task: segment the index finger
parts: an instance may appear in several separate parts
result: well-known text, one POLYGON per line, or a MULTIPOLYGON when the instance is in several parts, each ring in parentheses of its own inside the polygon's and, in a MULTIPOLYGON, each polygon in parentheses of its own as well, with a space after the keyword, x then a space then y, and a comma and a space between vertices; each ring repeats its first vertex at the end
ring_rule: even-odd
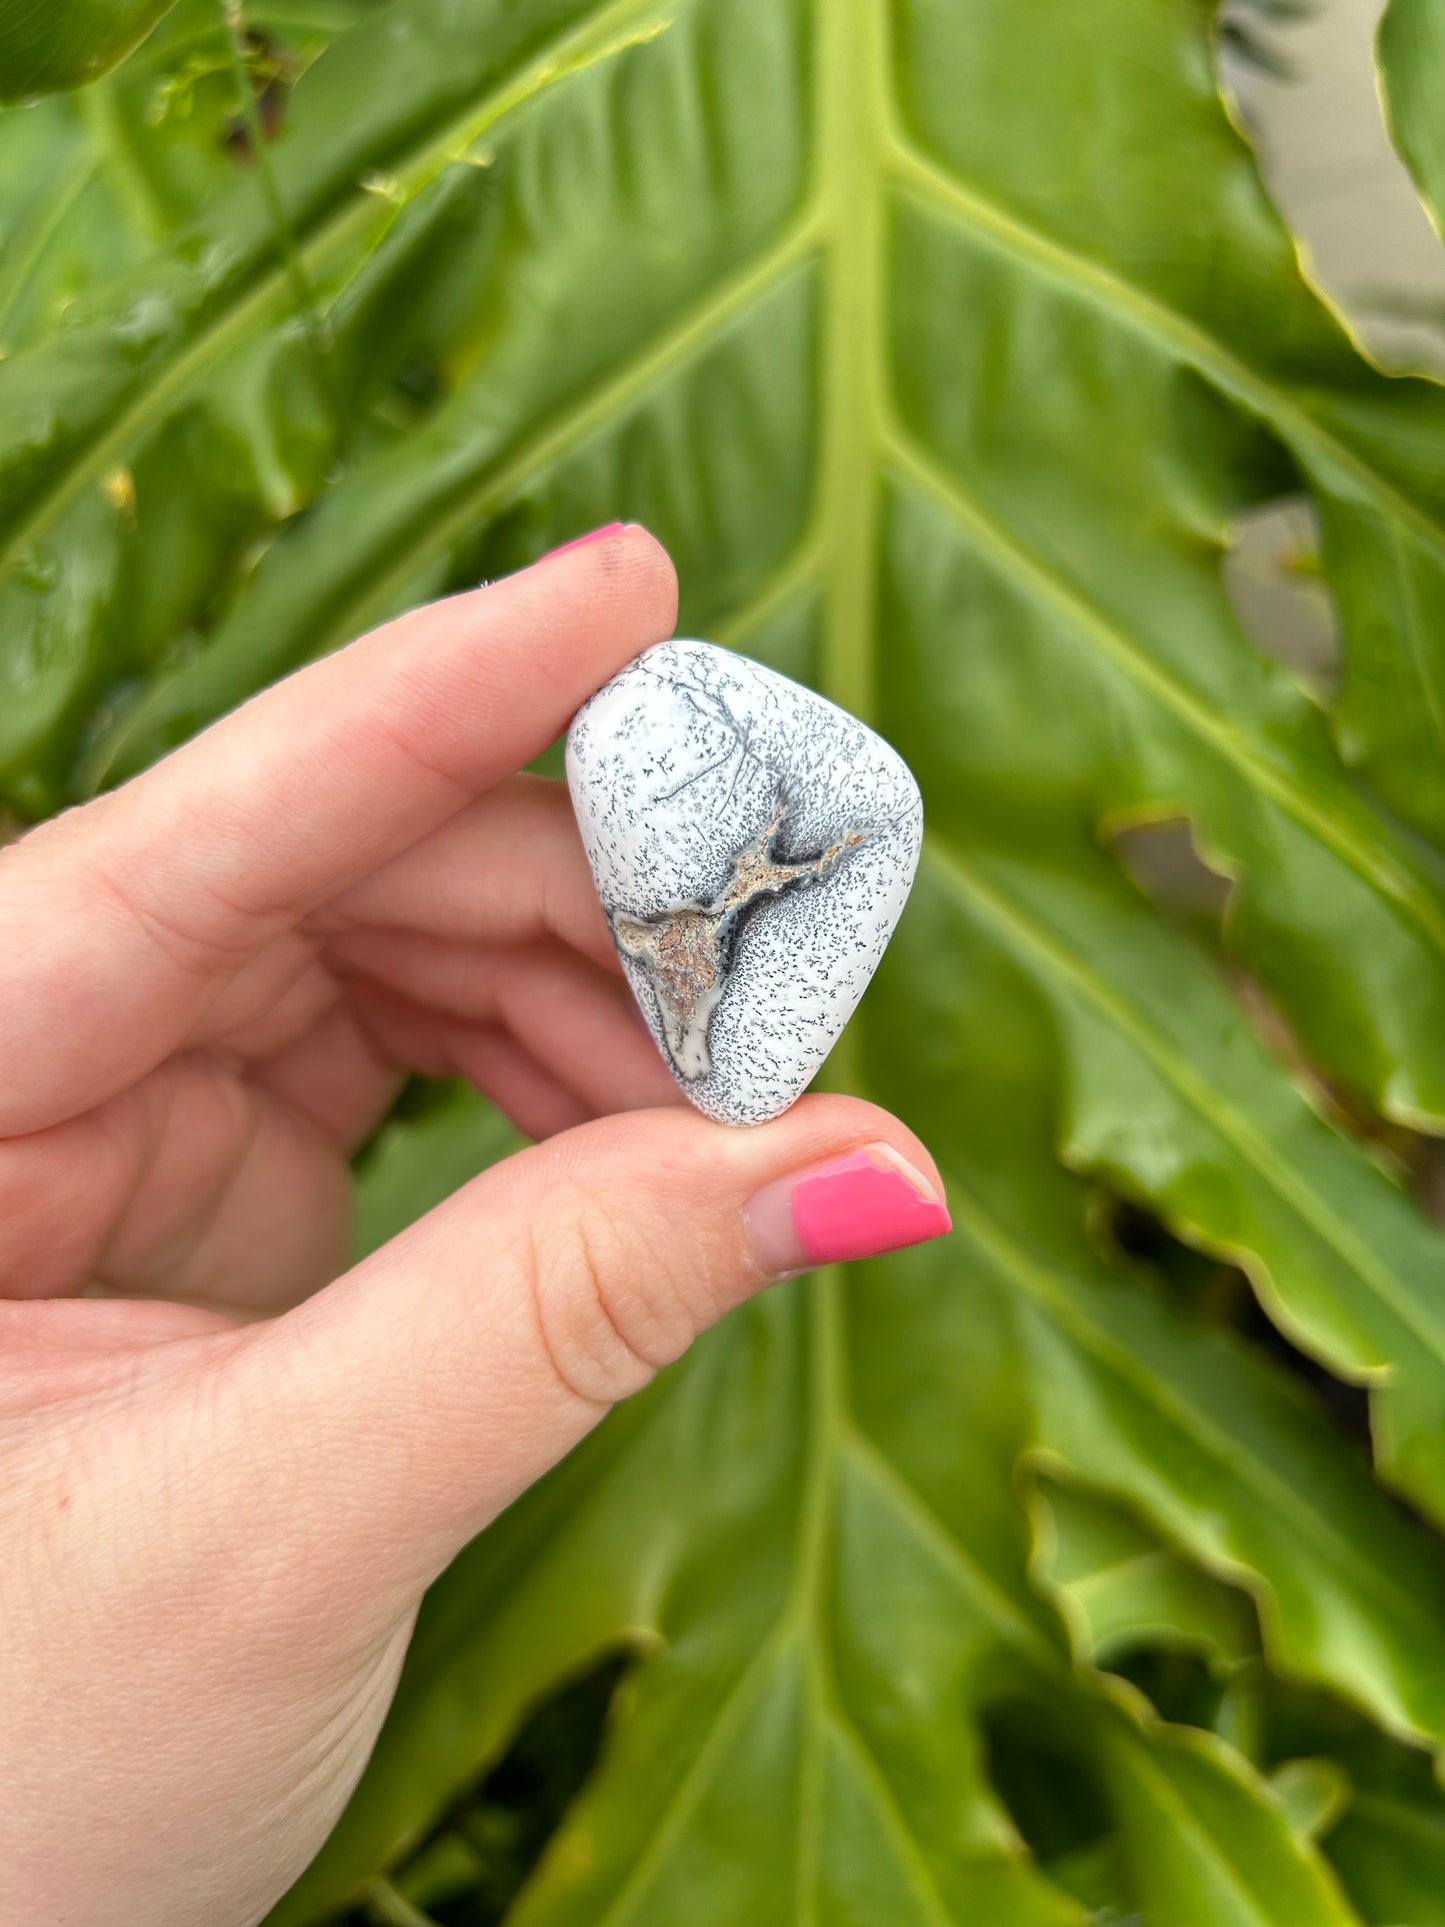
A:
POLYGON ((125 787, 39 828, 0 855, 0 1136, 41 1128, 88 1109, 151 1070, 187 1037, 201 1013, 264 943, 437 827, 473 797, 544 749, 588 695, 638 652, 670 634, 676 607, 675 577, 665 552, 642 528, 620 527, 505 580, 411 612, 264 692, 125 787))

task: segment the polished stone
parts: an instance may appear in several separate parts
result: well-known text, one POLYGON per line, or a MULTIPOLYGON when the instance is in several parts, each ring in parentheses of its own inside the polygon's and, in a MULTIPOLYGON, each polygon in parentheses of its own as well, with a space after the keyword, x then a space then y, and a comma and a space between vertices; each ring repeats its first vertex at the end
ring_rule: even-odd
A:
POLYGON ((761 1122, 784 1111, 810 1083, 856 1007, 907 901, 921 846, 922 800, 911 773, 896 752, 872 730, 817 694, 746 658, 703 641, 675 641, 656 646, 627 666, 577 713, 566 743, 568 781, 588 860, 630 984, 665 1059, 689 1099, 709 1116, 733 1125, 761 1122))

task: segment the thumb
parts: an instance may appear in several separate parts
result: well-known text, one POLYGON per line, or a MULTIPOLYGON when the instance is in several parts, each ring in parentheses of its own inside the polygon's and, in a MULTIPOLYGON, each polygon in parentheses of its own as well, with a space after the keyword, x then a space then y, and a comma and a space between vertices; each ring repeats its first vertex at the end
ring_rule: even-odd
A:
POLYGON ((306 1548, 290 1579, 292 1603, 352 1595, 364 1573, 383 1612, 403 1610, 470 1537, 572 1447, 616 1401, 636 1391, 720 1316, 772 1280, 823 1263, 870 1255, 940 1235, 950 1227, 935 1166, 923 1146, 889 1114, 856 1099, 814 1095, 771 1124, 737 1131, 676 1110, 635 1112, 571 1130, 493 1167, 306 1305, 244 1335, 207 1404, 227 1460, 242 1471, 235 1508, 261 1514, 244 1525, 230 1509, 230 1543, 306 1548))

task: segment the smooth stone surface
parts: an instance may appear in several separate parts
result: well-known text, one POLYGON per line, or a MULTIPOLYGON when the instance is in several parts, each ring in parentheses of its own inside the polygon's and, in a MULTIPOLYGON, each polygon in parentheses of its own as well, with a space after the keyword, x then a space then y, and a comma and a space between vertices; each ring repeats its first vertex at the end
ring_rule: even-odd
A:
POLYGON ((599 691, 578 713, 567 736, 567 777, 588 860, 630 984, 661 1051, 686 1095, 705 1114, 732 1125, 761 1122, 784 1111, 809 1084, 850 1018, 885 949, 911 888, 921 846, 923 811, 918 785, 899 755, 870 728, 811 691, 744 657, 702 641, 673 641, 646 651, 599 691))

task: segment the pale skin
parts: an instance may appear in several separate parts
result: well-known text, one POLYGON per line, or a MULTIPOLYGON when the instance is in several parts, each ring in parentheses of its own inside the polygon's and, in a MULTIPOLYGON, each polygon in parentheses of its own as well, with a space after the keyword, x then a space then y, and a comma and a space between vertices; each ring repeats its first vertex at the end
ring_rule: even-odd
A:
POLYGON ((141 778, 0 850, 0 1780, 1 1927, 249 1927, 315 1854, 361 1770, 389 1700, 421 1591, 466 1541, 713 1320, 768 1282, 742 1213, 754 1192, 818 1161, 882 1143, 936 1184, 929 1154, 898 1121, 858 1100, 816 1095, 760 1129, 729 1131, 686 1109, 629 1001, 563 790, 516 773, 623 662, 672 632, 676 589, 669 558, 643 530, 627 528, 498 583, 413 613, 271 689, 141 778), (476 1180, 350 1272, 348 1152, 374 1128, 409 1070, 470 1077, 539 1142, 476 1180))

